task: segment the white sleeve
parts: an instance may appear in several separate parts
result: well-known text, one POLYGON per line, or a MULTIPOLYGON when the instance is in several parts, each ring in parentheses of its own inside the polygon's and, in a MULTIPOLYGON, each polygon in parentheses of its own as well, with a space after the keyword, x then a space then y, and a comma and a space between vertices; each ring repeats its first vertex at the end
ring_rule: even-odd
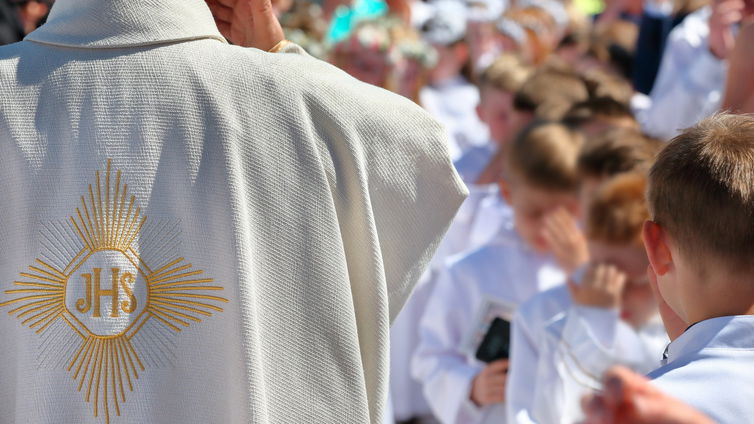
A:
POLYGON ((533 423, 532 408, 536 392, 536 381, 539 357, 537 346, 536 336, 529 324, 532 322, 525 314, 527 310, 525 307, 520 309, 514 318, 512 329, 511 351, 510 364, 506 394, 507 422, 511 424, 516 423, 533 423))
POLYGON ((444 424, 462 422, 466 423, 477 421, 482 409, 476 407, 470 400, 471 383, 480 370, 478 366, 470 364, 461 346, 466 331, 474 313, 466 298, 457 287, 462 287, 463 281, 455 281, 450 275, 450 270, 446 269, 441 275, 433 291, 419 325, 419 345, 412 359, 412 375, 422 384, 425 397, 436 417, 444 424))
POLYGON ((727 69, 727 63, 715 57, 709 50, 706 38, 700 46, 689 46, 683 39, 683 32, 671 38, 662 60, 656 84, 651 93, 651 106, 639 114, 638 118, 644 131, 653 136, 666 139, 674 137, 680 130, 688 127, 717 110, 721 104, 727 69))
POLYGON ((567 353, 579 367, 579 371, 599 381, 604 372, 611 366, 618 364, 640 371, 656 366, 657 359, 653 348, 645 340, 639 332, 620 319, 617 309, 598 308, 573 305, 566 314, 562 340, 567 353))

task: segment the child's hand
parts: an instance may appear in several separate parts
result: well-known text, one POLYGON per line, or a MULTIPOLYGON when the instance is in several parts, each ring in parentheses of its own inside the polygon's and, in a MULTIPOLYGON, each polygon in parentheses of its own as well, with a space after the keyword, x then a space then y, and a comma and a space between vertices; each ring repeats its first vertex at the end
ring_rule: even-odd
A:
POLYGON ((578 284, 568 280, 568 285, 571 296, 575 303, 584 306, 607 308, 620 308, 622 293, 627 280, 627 276, 612 265, 602 264, 595 264, 590 266, 586 272, 582 282, 578 284))
POLYGON ((504 402, 505 398, 505 389, 509 364, 509 360, 503 359, 489 364, 473 379, 470 397, 475 404, 480 407, 504 402))
POLYGON ((558 263, 568 275, 570 274, 580 266, 588 262, 589 256, 586 239, 583 233, 578 227, 575 218, 565 209, 561 207, 545 217, 542 235, 547 243, 550 247, 558 263))

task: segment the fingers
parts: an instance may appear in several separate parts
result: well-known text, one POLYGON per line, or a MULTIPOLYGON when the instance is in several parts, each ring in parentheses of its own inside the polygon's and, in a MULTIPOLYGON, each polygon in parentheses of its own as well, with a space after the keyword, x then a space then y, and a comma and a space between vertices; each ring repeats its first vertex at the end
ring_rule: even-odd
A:
MULTIPOLYGON (((244 2, 251 10, 253 22, 253 47, 265 50, 269 50, 281 41, 285 39, 285 35, 276 15, 271 0, 237 0, 240 2, 244 2)), ((237 6, 236 10, 241 9, 237 6)))
POLYGON ((493 374, 504 373, 508 371, 509 364, 509 360, 505 359, 492 362, 486 367, 486 371, 493 374))
POLYGON ((606 424, 610 423, 607 406, 603 397, 598 394, 593 394, 591 395, 586 395, 582 400, 581 405, 586 417, 585 424, 606 424))
POLYGON ((206 0, 212 14, 216 21, 232 22, 233 17, 233 9, 220 3, 220 0, 206 0))

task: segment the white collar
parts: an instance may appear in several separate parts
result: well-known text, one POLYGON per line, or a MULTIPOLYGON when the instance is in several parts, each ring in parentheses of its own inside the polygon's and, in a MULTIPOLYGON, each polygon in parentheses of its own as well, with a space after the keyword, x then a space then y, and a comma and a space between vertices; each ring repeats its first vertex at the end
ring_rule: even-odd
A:
POLYGON ((723 348, 745 350, 754 350, 754 315, 743 315, 739 316, 727 316, 708 319, 700 322, 690 327, 668 346, 668 362, 671 362, 686 354, 694 353, 709 348, 723 348))
POLYGON ((27 36, 24 40, 58 46, 80 48, 115 48, 136 47, 202 39, 215 39, 219 41, 226 42, 219 32, 209 9, 204 0, 57 0, 52 9, 47 23, 27 36))

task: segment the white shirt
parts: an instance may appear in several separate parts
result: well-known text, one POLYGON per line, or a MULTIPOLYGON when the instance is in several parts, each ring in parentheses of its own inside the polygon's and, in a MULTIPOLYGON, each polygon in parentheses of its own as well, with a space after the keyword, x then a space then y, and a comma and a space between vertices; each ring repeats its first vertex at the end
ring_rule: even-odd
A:
POLYGON ((505 421, 505 408, 503 404, 482 408, 476 407, 470 399, 470 390, 473 379, 484 367, 483 363, 475 359, 473 353, 463 348, 464 341, 475 329, 475 317, 487 296, 515 307, 537 293, 564 283, 564 275, 549 256, 542 256, 525 248, 521 240, 505 236, 488 245, 450 260, 446 270, 439 278, 430 298, 420 324, 420 341, 412 366, 414 376, 423 383, 425 395, 436 417, 446 424, 500 423, 505 421))
POLYGON ((468 185, 476 184, 479 177, 495 154, 496 150, 496 145, 490 141, 485 144, 476 146, 471 146, 462 154, 460 158, 454 161, 454 166, 464 182, 468 185))
POLYGON ((476 108, 479 102, 479 92, 477 88, 460 75, 440 84, 425 86, 420 93, 420 103, 433 116, 446 126, 451 142, 450 149, 451 157, 455 160, 459 159, 469 148, 489 143, 489 131, 486 125, 480 121, 476 112, 476 108))
POLYGON ((754 379, 754 316, 726 316, 706 320, 695 324, 669 345, 667 364, 649 374, 655 385, 671 396, 684 402, 710 417, 713 421, 721 424, 747 422, 754 416, 754 387, 751 383, 754 379))
POLYGON ((727 69, 727 62, 720 60, 709 51, 709 18, 712 10, 707 6, 689 15, 669 34, 654 88, 650 94, 651 104, 648 108, 637 111, 637 117, 644 131, 651 136, 668 140, 678 135, 680 131, 691 126, 700 120, 711 115, 719 109, 724 91, 727 69))
POLYGON ((57 0, 47 24, 20 43, 0 48, 0 295, 0 416, 5 423, 182 423, 381 422, 387 397, 389 327, 431 256, 466 193, 451 164, 442 127, 411 101, 359 82, 327 64, 302 54, 274 54, 225 44, 203 0, 57 0))
POLYGON ((601 376, 610 366, 620 364, 643 374, 658 366, 668 339, 661 321, 656 317, 637 330, 620 320, 616 309, 586 307, 573 304, 566 286, 562 286, 537 295, 521 307, 514 320, 511 361, 507 391, 508 420, 513 423, 570 423, 583 421, 584 417, 579 403, 583 395, 600 388, 601 376))
POLYGON ((431 415, 431 411, 423 394, 421 384, 412 377, 410 370, 410 363, 419 343, 419 324, 436 283, 443 272, 449 258, 474 250, 490 242, 504 243, 507 238, 517 238, 513 225, 513 212, 500 196, 497 185, 482 186, 469 184, 470 195, 463 203, 429 267, 422 277, 391 328, 391 394, 397 420, 406 420, 412 417, 431 415))

